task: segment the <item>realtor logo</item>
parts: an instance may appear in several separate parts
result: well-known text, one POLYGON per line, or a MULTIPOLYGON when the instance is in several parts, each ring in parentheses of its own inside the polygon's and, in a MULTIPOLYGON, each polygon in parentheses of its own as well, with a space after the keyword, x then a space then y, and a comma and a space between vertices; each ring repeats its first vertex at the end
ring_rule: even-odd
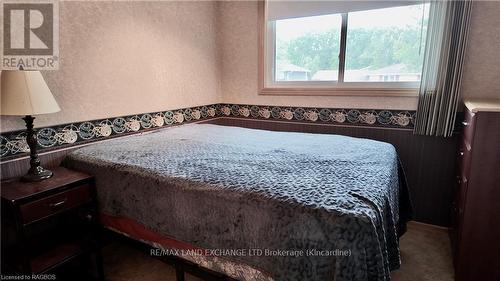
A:
POLYGON ((49 0, 43 1, 29 1, 2 1, 1 10, 3 20, 2 57, 2 69, 9 70, 19 69, 30 70, 53 70, 58 69, 59 53, 58 43, 59 39, 58 10, 58 2, 49 0))

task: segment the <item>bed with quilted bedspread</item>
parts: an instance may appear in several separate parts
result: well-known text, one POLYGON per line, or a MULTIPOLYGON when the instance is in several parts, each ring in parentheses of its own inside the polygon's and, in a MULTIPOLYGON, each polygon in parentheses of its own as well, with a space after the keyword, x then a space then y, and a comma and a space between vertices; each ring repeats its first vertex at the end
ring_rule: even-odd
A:
POLYGON ((261 254, 245 252, 228 251, 208 257, 191 257, 201 264, 241 280, 371 280, 390 280, 390 270, 399 268, 398 228, 407 221, 409 206, 407 193, 394 147, 388 143, 336 135, 277 132, 204 124, 191 124, 159 130, 149 134, 129 136, 87 146, 72 152, 64 161, 65 166, 95 175, 101 213, 111 217, 126 218, 138 223, 151 231, 203 249, 261 249, 261 254))

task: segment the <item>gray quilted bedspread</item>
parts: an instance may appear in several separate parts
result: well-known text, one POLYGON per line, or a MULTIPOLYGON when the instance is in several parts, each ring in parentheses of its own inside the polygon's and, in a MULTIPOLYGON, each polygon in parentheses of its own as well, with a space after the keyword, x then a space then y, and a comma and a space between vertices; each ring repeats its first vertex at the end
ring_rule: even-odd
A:
POLYGON ((396 226, 399 219, 399 206, 398 159, 394 147, 387 143, 344 136, 267 131, 212 125, 191 124, 157 131, 153 133, 120 138, 95 144, 76 150, 68 156, 64 165, 96 175, 96 184, 101 211, 107 214, 134 219, 154 231, 206 249, 241 249, 282 250, 254 256, 247 254, 225 256, 233 261, 246 264, 266 272, 276 280, 357 280, 390 280, 390 270, 399 267, 400 261, 396 226), (347 256, 338 254, 336 249, 348 252, 347 256))

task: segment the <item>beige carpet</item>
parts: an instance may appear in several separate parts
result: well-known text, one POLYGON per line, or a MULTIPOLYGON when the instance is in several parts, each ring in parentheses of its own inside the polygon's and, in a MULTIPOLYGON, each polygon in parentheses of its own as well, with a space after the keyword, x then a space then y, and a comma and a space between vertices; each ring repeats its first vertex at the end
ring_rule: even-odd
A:
MULTIPOLYGON (((417 223, 410 223, 408 226, 408 231, 401 239, 402 266, 399 270, 392 272, 392 281, 453 281, 453 270, 450 243, 448 236, 447 230, 417 223)), ((164 263, 153 258, 142 252, 123 244, 114 243, 104 248, 104 267, 106 275, 106 280, 111 281, 175 281, 175 272, 174 268, 164 263)), ((192 281, 199 281, 200 279, 187 275, 185 280, 192 281)))
POLYGON ((449 238, 447 229, 440 228, 418 223, 408 223, 408 232, 400 239, 400 247, 402 258, 402 264, 400 269, 392 272, 391 276, 393 281, 454 281, 453 263, 451 249, 451 243, 449 238))

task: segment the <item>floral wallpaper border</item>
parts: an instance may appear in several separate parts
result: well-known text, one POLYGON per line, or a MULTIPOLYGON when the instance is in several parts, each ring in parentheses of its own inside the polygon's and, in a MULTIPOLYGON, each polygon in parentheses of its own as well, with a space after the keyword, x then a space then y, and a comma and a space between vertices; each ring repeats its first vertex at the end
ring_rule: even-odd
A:
POLYGON ((355 109, 342 109, 322 108, 300 107, 273 106, 226 104, 219 104, 217 107, 218 116, 251 118, 256 119, 268 119, 275 120, 311 122, 337 124, 342 124, 387 127, 408 128, 414 128, 415 111, 393 110, 355 109))
MULTIPOLYGON (((392 110, 354 109, 344 109, 274 106, 229 104, 214 104, 204 106, 184 108, 180 109, 95 120, 46 127, 36 129, 38 148, 42 151, 55 148, 75 145, 133 133, 197 121, 206 120, 218 117, 231 117, 270 120, 355 125, 359 126, 380 127, 413 128, 415 117, 415 111, 392 110)), ((29 150, 26 140, 25 131, 4 132, 0 136, 0 159, 5 160, 24 156, 29 150)))

